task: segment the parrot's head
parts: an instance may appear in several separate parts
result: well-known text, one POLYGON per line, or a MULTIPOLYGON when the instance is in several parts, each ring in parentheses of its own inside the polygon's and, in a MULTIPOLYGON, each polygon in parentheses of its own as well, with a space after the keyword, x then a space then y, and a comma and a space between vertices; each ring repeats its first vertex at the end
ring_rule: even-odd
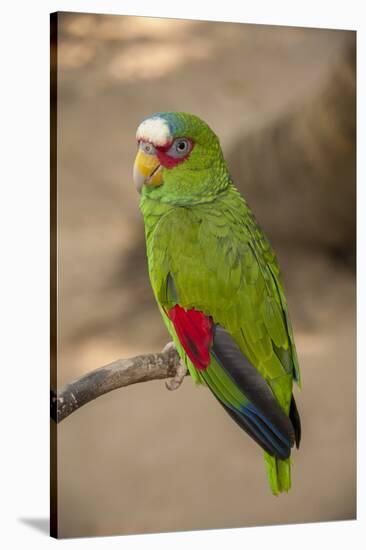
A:
POLYGON ((144 196, 148 196, 162 202, 185 205, 207 202, 214 199, 216 195, 228 186, 230 179, 218 138, 205 122, 196 116, 188 113, 168 112, 154 114, 142 121, 138 127, 136 137, 138 144, 138 150, 134 165, 133 177, 137 190, 144 196))

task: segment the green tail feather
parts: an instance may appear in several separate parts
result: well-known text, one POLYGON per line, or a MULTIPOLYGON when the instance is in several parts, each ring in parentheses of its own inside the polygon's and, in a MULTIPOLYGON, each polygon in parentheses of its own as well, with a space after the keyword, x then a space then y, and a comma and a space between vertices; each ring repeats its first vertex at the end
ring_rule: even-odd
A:
POLYGON ((282 492, 288 492, 291 487, 291 458, 284 460, 271 456, 265 452, 264 455, 269 483, 273 494, 277 496, 282 492))

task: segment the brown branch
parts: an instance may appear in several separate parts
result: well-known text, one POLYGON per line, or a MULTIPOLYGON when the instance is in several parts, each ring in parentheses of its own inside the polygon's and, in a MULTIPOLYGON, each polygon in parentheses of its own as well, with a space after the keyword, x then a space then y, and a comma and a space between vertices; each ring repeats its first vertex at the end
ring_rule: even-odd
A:
POLYGON ((167 385, 168 389, 174 389, 179 386, 179 381, 181 376, 180 361, 179 356, 173 345, 168 344, 161 353, 142 355, 131 358, 117 360, 76 379, 57 392, 51 391, 51 418, 58 423, 67 417, 80 407, 101 396, 113 390, 133 384, 141 382, 171 378, 176 378, 177 384, 167 385))

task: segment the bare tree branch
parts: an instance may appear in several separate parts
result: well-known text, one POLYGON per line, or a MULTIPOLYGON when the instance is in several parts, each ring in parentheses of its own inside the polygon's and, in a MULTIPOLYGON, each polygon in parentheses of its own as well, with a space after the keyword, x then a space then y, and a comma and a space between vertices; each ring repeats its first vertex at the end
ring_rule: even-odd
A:
POLYGON ((171 378, 175 379, 177 383, 167 384, 168 389, 174 389, 180 385, 182 378, 182 372, 179 355, 173 345, 168 344, 161 353, 142 355, 131 358, 117 360, 76 379, 57 392, 51 391, 51 417, 57 424, 83 405, 113 390, 133 384, 141 382, 171 378))

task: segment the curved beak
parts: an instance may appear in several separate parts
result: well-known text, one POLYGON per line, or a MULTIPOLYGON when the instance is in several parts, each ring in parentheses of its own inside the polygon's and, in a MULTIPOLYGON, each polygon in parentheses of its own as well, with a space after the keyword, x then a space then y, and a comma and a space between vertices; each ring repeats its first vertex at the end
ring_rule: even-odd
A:
POLYGON ((158 159, 155 155, 149 155, 144 153, 140 148, 135 159, 133 171, 133 178, 136 189, 140 194, 143 185, 152 185, 157 186, 161 185, 162 181, 162 177, 161 166, 158 159))

